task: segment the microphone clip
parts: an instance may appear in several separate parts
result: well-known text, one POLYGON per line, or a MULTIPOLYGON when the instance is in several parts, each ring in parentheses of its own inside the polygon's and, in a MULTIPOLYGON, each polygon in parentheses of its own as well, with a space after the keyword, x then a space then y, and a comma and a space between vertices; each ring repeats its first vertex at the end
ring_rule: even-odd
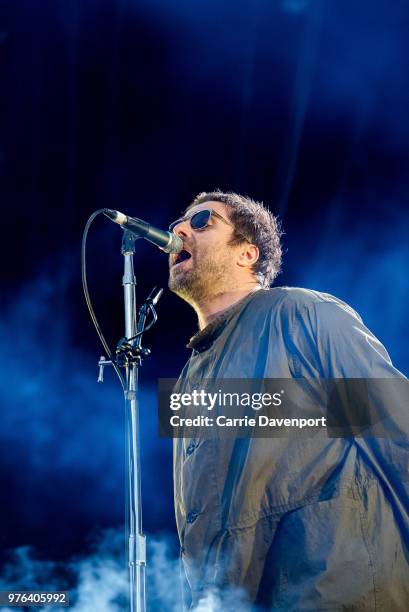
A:
POLYGON ((157 318, 155 307, 163 293, 163 289, 154 287, 139 309, 137 327, 137 334, 130 338, 125 337, 121 338, 116 347, 114 363, 102 356, 98 362, 99 370, 98 382, 103 382, 104 368, 109 365, 116 365, 121 368, 129 367, 134 364, 138 366, 142 365, 142 360, 151 354, 151 349, 142 346, 142 336, 144 332, 149 330, 156 322, 157 318), (152 318, 148 325, 145 324, 149 313, 152 318))
POLYGON ((142 359, 147 357, 151 354, 151 350, 136 344, 132 344, 125 336, 118 342, 115 353, 116 355, 116 362, 119 367, 126 367, 131 364, 136 363, 141 364, 142 359))

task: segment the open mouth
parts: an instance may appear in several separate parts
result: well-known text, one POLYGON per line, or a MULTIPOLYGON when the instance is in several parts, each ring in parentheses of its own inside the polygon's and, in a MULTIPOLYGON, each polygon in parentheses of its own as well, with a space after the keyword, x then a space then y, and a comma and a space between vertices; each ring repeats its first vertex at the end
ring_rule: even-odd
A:
POLYGON ((173 266, 177 265, 191 258, 191 252, 190 254, 187 250, 183 249, 180 253, 178 253, 173 262, 173 266))

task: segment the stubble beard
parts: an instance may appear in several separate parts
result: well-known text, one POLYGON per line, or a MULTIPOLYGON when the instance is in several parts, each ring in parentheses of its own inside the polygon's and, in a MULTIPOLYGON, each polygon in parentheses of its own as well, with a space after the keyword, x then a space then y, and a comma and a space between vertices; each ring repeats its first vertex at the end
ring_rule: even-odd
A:
POLYGON ((230 287, 232 276, 231 261, 226 256, 222 258, 215 253, 205 253, 197 260, 193 260, 193 267, 186 269, 170 269, 168 288, 181 298, 192 305, 199 304, 209 299, 222 294, 230 287))

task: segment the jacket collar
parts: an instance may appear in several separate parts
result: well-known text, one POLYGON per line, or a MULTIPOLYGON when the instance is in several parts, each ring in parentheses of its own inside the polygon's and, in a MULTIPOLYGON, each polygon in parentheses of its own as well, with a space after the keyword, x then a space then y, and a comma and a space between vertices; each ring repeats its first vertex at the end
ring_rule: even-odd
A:
POLYGON ((243 298, 233 304, 221 313, 204 328, 191 337, 189 342, 186 347, 201 352, 210 347, 231 320, 250 300, 258 290, 251 292, 243 298))

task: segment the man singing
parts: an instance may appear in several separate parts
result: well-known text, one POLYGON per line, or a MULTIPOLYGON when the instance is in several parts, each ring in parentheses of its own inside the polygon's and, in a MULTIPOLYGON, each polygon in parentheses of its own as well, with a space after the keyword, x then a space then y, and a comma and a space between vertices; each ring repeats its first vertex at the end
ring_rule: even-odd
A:
MULTIPOLYGON (((192 609, 211 593, 217 598, 219 609, 233 610, 236 595, 248 610, 340 610, 396 612, 409 610, 409 459, 407 437, 409 430, 409 406, 381 393, 379 399, 383 434, 378 437, 352 435, 336 437, 323 433, 308 437, 245 438, 225 439, 216 437, 176 438, 174 449, 175 509, 183 561, 192 609)), ((192 353, 179 380, 199 379, 395 379, 405 383, 403 375, 394 368, 384 347, 363 323, 359 315, 344 302, 328 294, 298 288, 270 287, 281 267, 280 229, 277 220, 263 205, 238 194, 217 192, 200 194, 171 228, 183 241, 184 251, 170 257, 169 288, 193 307, 198 317, 199 330, 189 343, 192 353)))

